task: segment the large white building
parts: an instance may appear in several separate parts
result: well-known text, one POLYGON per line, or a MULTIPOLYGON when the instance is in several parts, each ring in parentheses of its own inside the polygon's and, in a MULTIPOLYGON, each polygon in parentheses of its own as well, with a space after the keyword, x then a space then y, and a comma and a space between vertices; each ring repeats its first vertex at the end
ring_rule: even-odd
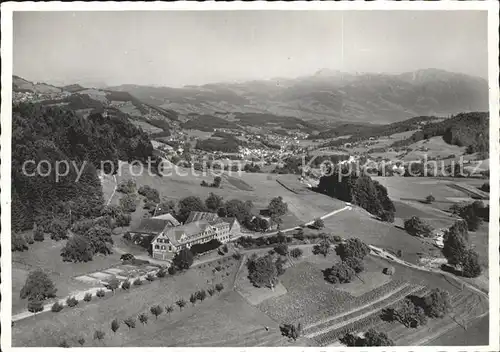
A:
POLYGON ((169 260, 179 251, 185 248, 190 248, 196 244, 201 244, 216 239, 222 243, 226 243, 234 236, 240 232, 240 226, 238 222, 235 218, 220 218, 215 213, 192 212, 184 225, 172 227, 168 227, 156 235, 152 241, 152 252, 153 258, 161 260, 169 260))

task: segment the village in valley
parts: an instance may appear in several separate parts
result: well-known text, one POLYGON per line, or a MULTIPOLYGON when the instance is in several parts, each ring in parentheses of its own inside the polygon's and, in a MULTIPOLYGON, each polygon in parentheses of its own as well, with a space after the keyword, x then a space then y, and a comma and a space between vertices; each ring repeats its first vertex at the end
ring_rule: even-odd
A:
MULTIPOLYGON (((12 79, 12 334, 12 347, 259 347, 479 346, 489 344, 489 265, 488 231, 490 222, 490 165, 488 83, 484 78, 443 70, 422 68, 400 74, 353 74, 324 71, 291 79, 206 84, 172 88, 165 86, 129 84, 94 87, 75 80, 64 85, 32 80, 15 69, 12 79)), ((16 18, 33 31, 39 27, 28 25, 29 16, 16 18)))

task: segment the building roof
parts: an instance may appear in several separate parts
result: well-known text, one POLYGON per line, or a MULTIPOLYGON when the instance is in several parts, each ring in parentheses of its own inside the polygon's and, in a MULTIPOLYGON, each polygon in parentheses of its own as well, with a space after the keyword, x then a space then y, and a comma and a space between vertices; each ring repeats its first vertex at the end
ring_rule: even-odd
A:
POLYGON ((212 222, 218 219, 218 215, 215 213, 205 212, 191 211, 186 222, 186 224, 192 222, 200 220, 205 220, 209 222, 212 222))
POLYGON ((230 227, 232 227, 237 220, 236 217, 220 217, 221 220, 227 223, 229 223, 230 227))
POLYGON ((154 234, 158 234, 163 231, 166 227, 172 227, 176 226, 170 221, 168 220, 158 219, 154 219, 151 218, 147 219, 143 219, 137 228, 133 229, 132 232, 137 232, 154 234))
POLYGON ((152 219, 168 220, 174 224, 174 226, 179 226, 180 224, 176 218, 170 213, 167 213, 165 214, 153 217, 152 219))
POLYGON ((205 220, 197 220, 180 226, 169 229, 165 234, 169 239, 172 244, 177 245, 181 242, 180 239, 184 233, 188 238, 192 236, 198 235, 199 233, 204 231, 207 227, 211 227, 210 226, 209 222, 205 220))

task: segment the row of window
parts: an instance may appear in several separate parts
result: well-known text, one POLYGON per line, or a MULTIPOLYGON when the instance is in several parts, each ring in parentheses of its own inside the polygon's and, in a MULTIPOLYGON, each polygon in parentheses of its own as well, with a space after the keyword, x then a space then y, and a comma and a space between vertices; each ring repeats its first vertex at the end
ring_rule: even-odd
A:
MULTIPOLYGON (((155 245, 155 249, 160 250, 160 249, 162 250, 166 250, 166 246, 164 245, 155 245)), ((171 251, 172 251, 172 246, 168 246, 168 250, 171 251)))
MULTIPOLYGON (((211 237, 203 239, 204 240, 198 240, 191 243, 189 243, 189 246, 196 244, 207 242, 212 239, 216 237, 215 236, 211 236, 211 237)), ((154 247, 154 249, 159 250, 166 250, 167 246, 163 245, 158 245, 157 243, 154 247)), ((218 236, 218 239, 222 241, 225 241, 229 239, 229 235, 227 235, 222 237, 218 236)), ((162 242, 168 243, 168 240, 166 239, 157 239, 157 242, 164 243, 162 242)), ((172 247, 170 244, 168 247, 168 251, 172 251, 172 247)), ((184 245, 183 248, 185 247, 184 245)))

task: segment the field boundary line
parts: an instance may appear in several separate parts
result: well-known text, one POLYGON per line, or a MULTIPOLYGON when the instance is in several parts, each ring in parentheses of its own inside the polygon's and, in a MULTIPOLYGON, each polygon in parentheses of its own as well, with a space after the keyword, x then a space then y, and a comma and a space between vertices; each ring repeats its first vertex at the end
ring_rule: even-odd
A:
POLYGON ((361 310, 367 308, 372 305, 382 301, 389 298, 395 294, 401 291, 410 285, 407 281, 397 288, 391 291, 376 300, 372 301, 361 306, 332 317, 332 316, 321 320, 311 324, 305 327, 304 330, 307 330, 328 322, 351 314, 361 310))
POLYGON ((390 306, 398 302, 403 299, 407 296, 422 289, 422 286, 419 285, 412 289, 407 295, 393 301, 389 302, 385 305, 367 312, 358 316, 347 321, 338 323, 336 324, 320 330, 303 336, 307 338, 313 338, 333 330, 340 328, 345 325, 355 322, 370 316, 381 310, 390 306))

